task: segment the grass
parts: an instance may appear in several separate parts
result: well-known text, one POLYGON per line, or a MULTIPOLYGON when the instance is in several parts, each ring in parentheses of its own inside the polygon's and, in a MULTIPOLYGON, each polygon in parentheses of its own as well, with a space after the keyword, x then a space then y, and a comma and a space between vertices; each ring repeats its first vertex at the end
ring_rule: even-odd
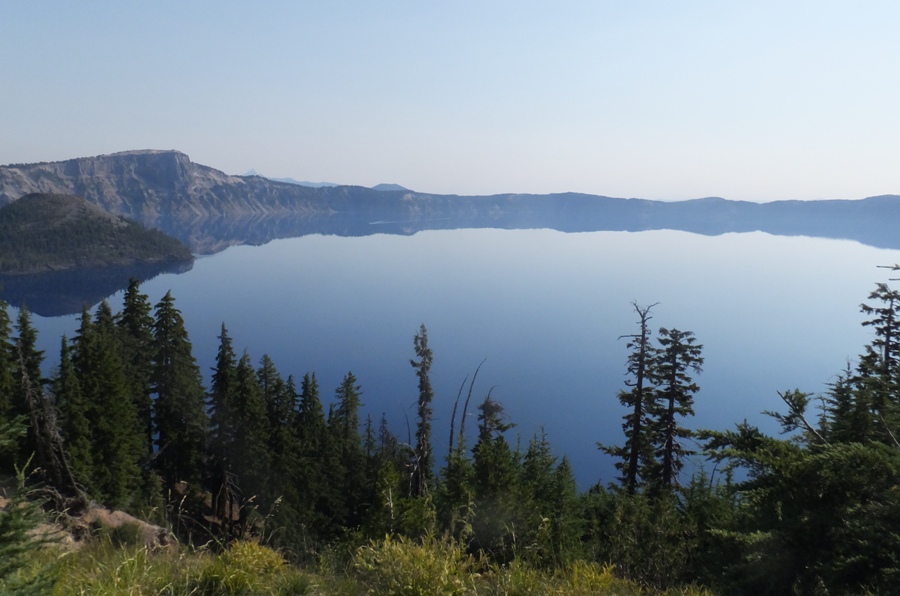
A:
MULTIPOLYGON (((468 554, 462 546, 453 540, 428 537, 420 541, 399 537, 389 537, 368 543, 355 550, 346 569, 313 571, 301 569, 287 563, 279 553, 252 541, 238 541, 219 554, 205 548, 153 549, 102 536, 89 545, 77 550, 63 551, 49 547, 34 557, 32 569, 54 574, 59 578, 52 594, 59 596, 79 595, 102 596, 122 595, 135 596, 273 595, 277 596, 337 594, 341 595, 388 594, 411 596, 439 594, 472 596, 589 595, 643 595, 652 593, 629 581, 616 577, 614 567, 579 561, 557 572, 540 571, 519 560, 505 567, 491 565, 468 554)), ((692 596, 708 596, 709 592, 692 586, 665 593, 692 596)))

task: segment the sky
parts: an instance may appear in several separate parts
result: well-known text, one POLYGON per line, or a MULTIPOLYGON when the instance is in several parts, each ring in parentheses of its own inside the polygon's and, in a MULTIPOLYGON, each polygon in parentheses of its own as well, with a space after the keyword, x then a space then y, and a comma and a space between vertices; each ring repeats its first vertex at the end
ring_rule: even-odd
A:
POLYGON ((884 1, 660 1, 398 0, 73 2, 49 0, 0 4, 0 164, 52 161, 138 149, 178 149, 195 161, 235 175, 253 169, 266 176, 362 185, 396 183, 421 192, 461 194, 580 192, 609 196, 675 200, 712 196, 755 201, 856 198, 900 192, 900 3, 884 1))

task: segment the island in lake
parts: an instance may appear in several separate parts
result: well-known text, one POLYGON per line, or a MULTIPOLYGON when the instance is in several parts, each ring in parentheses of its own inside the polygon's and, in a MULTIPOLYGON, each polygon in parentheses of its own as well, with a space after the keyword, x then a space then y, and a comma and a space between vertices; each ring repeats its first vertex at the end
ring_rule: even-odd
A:
POLYGON ((23 275, 77 269, 90 269, 166 263, 186 263, 193 259, 190 249, 182 242, 158 230, 146 228, 141 224, 111 213, 76 195, 33 193, 0 208, 0 275, 23 275))

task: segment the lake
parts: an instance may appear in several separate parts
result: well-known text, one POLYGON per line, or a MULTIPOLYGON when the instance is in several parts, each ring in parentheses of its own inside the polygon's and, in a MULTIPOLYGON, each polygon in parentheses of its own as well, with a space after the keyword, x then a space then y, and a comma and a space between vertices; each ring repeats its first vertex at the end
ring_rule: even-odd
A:
MULTIPOLYGON (((414 357, 413 336, 424 322, 435 358, 431 376, 435 391, 433 431, 438 462, 446 454, 451 410, 461 384, 484 361, 475 386, 473 405, 491 389, 516 427, 507 435, 513 444, 520 435, 523 447, 543 427, 556 453, 569 455, 580 489, 614 480, 613 460, 597 450, 595 443, 620 444, 623 409, 616 398, 625 381, 626 335, 638 330, 631 303, 654 306, 650 328, 673 327, 694 332, 706 357, 693 417, 685 423, 692 428, 726 428, 745 419, 775 433, 776 428, 760 411, 781 409, 777 391, 795 388, 820 393, 871 338, 858 307, 878 281, 886 281, 890 274, 877 266, 900 262, 900 251, 874 248, 852 241, 746 233, 707 236, 678 231, 564 233, 551 230, 462 229, 423 231, 408 236, 380 234, 357 237, 314 235, 272 241, 262 246, 236 246, 197 260, 190 272, 161 274, 141 286, 154 304, 170 289, 183 315, 207 383, 224 321, 239 353, 245 348, 256 363, 267 352, 284 376, 316 372, 324 399, 329 399, 345 373, 352 370, 362 386, 364 410, 377 419, 384 411, 401 440, 406 438, 406 416, 414 429, 417 380, 408 359, 414 357)), ((49 370, 57 359, 61 334, 74 335, 77 316, 33 317, 49 370)), ((471 447, 477 426, 472 405, 467 426, 471 447)), ((122 291, 108 297, 114 311, 121 309, 122 291)))

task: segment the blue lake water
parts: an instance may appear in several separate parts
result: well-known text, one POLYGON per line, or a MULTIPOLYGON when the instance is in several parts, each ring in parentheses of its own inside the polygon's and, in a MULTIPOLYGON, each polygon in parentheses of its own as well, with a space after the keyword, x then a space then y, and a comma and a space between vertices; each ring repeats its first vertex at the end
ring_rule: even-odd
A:
MULTIPOLYGON (((195 354, 208 379, 224 321, 238 351, 247 350, 255 362, 268 352, 284 376, 316 371, 324 398, 330 398, 346 371, 353 371, 362 386, 364 409, 377 419, 384 411, 401 440, 406 438, 406 415, 414 427, 417 381, 411 365, 413 338, 421 322, 427 326, 434 359, 431 379, 436 391, 433 427, 439 462, 446 453, 451 411, 461 383, 484 360, 475 388, 473 405, 493 387, 493 397, 502 403, 523 445, 543 427, 556 452, 570 456, 580 488, 614 480, 613 460, 597 451, 595 443, 619 444, 623 411, 616 397, 625 384, 626 335, 638 329, 631 302, 655 305, 650 328, 671 327, 693 331, 704 349, 705 362, 690 428, 724 428, 746 419, 774 433, 775 427, 760 411, 779 409, 777 391, 794 388, 819 393, 871 337, 858 307, 878 281, 886 281, 889 274, 875 266, 900 262, 900 251, 871 248, 855 242, 751 233, 705 236, 676 231, 562 233, 549 230, 466 229, 420 232, 410 236, 376 235, 353 238, 315 235, 274 241, 260 247, 238 246, 198 260, 188 273, 160 275, 141 286, 155 304, 170 289, 185 318, 195 354)), ((74 335, 77 317, 34 317, 49 370, 57 359, 61 334, 74 335)), ((468 436, 475 435, 474 405, 469 408, 468 436)), ((121 308, 122 292, 108 298, 114 310, 121 308)))

